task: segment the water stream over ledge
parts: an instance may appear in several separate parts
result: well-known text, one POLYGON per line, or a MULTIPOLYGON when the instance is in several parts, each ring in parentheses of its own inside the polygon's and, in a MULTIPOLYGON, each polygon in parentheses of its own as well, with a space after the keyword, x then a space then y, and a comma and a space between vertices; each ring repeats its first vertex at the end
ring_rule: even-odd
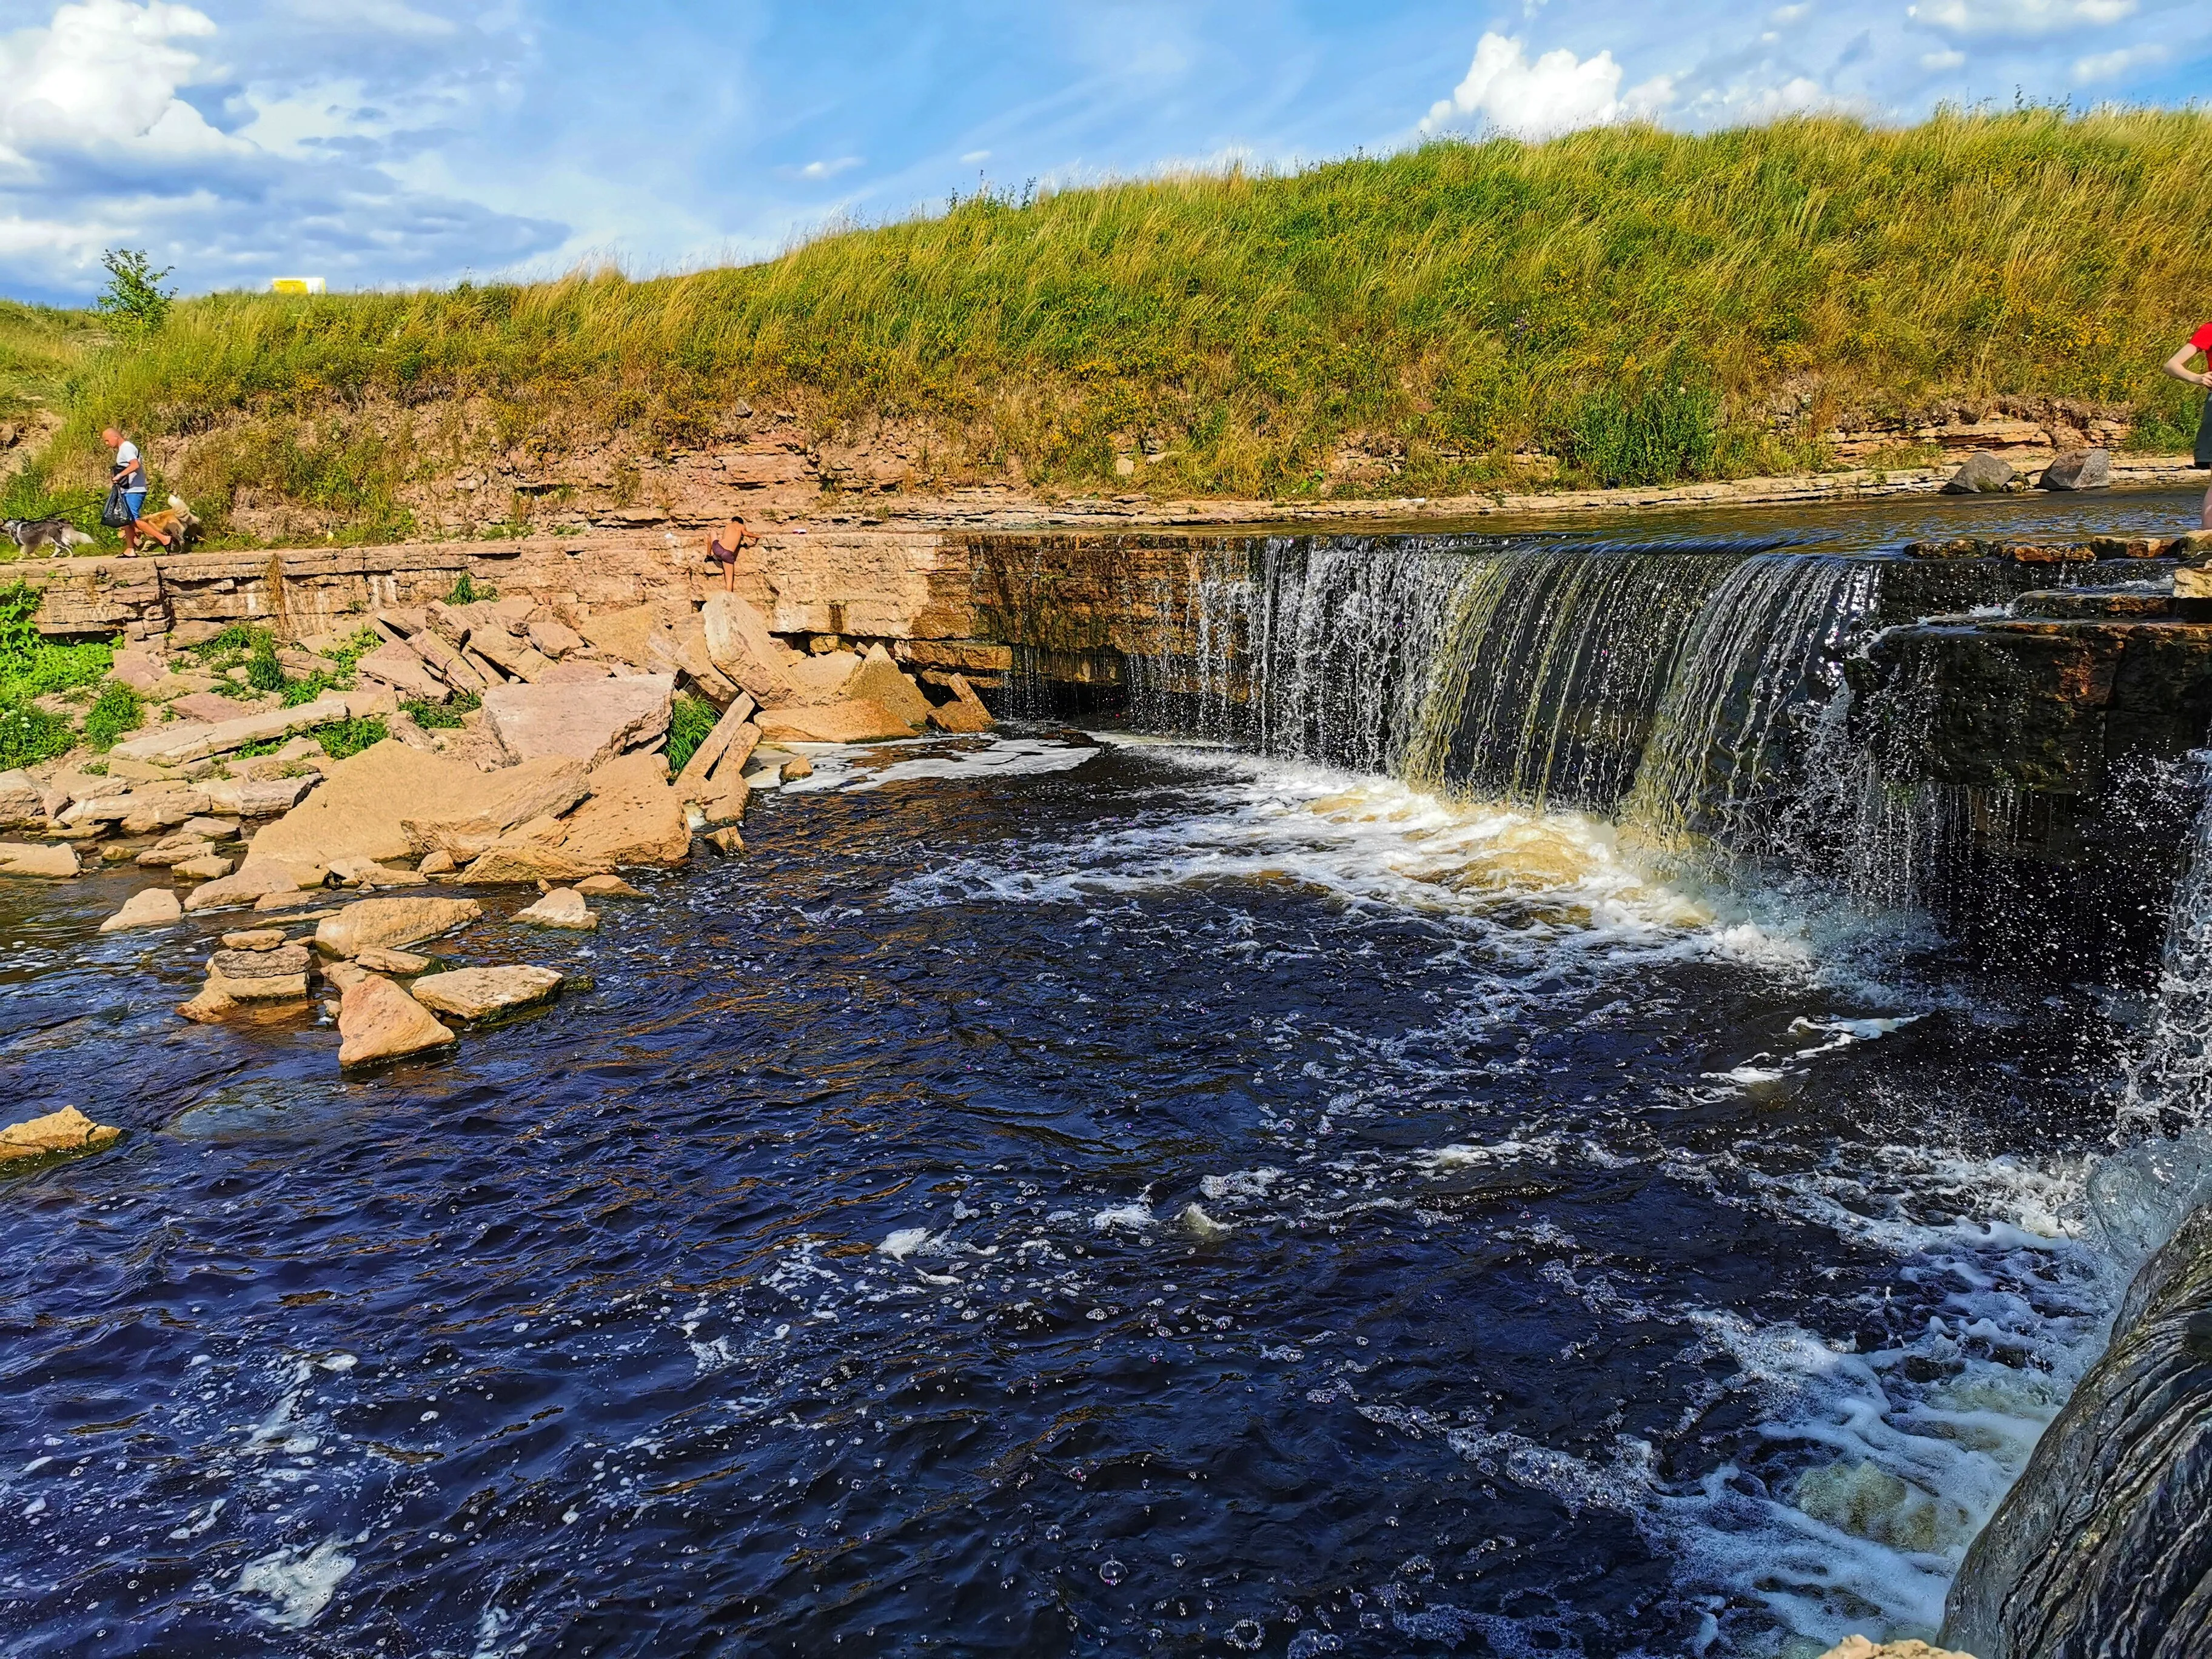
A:
MULTIPOLYGON (((1542 750, 1500 711, 1417 783, 1382 775, 1441 731, 1388 674, 1293 707, 1363 707, 1357 754, 1303 740, 1261 755, 1164 735, 1034 727, 823 758, 811 784, 755 807, 751 857, 651 878, 582 939, 513 928, 510 894, 449 949, 465 960, 537 959, 592 986, 438 1062, 342 1081, 327 1030, 180 1026, 202 953, 180 936, 95 933, 135 880, 0 888, 0 1085, 24 1115, 76 1103, 133 1132, 120 1151, 9 1184, 0 1354, 0 1651, 8 1654, 1506 1654, 1811 1656, 1852 1629, 1932 1634, 1959 1559, 2103 1339, 2119 1285, 2082 1212, 2138 1011, 2109 988, 1978 974, 1918 924, 1739 870, 1656 857, 1612 818, 1665 752, 1644 793, 1711 803, 1788 722, 1812 658, 1726 671, 1689 647, 1717 603, 1771 635, 1850 614, 1850 569, 1780 583, 1734 559, 1691 570, 1661 645, 1613 659, 1610 708, 1655 709, 1705 669, 1727 719, 1679 692, 1705 759, 1595 724, 1542 750)), ((1753 787, 1719 797, 1763 826, 1753 787)))

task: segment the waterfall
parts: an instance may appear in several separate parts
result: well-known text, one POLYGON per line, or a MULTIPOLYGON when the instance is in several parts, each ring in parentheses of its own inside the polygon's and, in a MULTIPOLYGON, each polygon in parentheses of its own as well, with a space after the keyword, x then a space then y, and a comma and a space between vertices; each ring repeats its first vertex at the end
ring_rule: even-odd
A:
MULTIPOLYGON (((2178 887, 2162 953, 2156 1007, 2142 1049, 2130 1070, 2121 1112, 2123 1133, 2174 1135, 2205 1126, 2212 1103, 2212 791, 2209 791, 2196 818, 2186 866, 2178 887)), ((2200 754, 2199 765, 2212 764, 2212 754, 2200 754)))

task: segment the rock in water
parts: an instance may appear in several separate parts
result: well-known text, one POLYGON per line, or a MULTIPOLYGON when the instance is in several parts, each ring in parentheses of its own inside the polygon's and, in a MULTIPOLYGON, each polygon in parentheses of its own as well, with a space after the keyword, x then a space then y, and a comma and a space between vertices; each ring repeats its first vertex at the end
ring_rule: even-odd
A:
POLYGON ((410 977, 422 974, 432 965, 431 958, 407 951, 378 947, 369 947, 358 952, 353 960, 361 969, 397 977, 410 977))
POLYGON ((281 928, 270 927, 228 932, 221 935, 222 944, 226 950, 252 951, 270 951, 282 948, 287 939, 281 928))
POLYGON ((208 964, 207 991, 225 996, 236 1002, 286 1000, 306 997, 312 962, 309 951, 302 945, 289 945, 272 950, 221 950, 213 954, 208 964))
POLYGON ((1823 1656, 1821 1659, 1974 1659, 1973 1656, 1936 1648, 1917 1640, 1906 1640, 1879 1644, 1863 1636, 1851 1636, 1823 1656))
POLYGON ((325 955, 351 958, 369 948, 402 946, 450 931, 482 916, 481 905, 470 899, 405 897, 356 901, 318 924, 315 946, 325 955))
POLYGON ((2110 452, 2100 448, 2065 451, 2055 457, 2038 480, 2039 489, 2053 491, 2090 490, 2111 487, 2112 479, 2110 452))
POLYGON ((77 1155, 99 1150, 114 1143, 122 1133, 117 1127, 98 1125, 72 1105, 56 1112, 0 1128, 0 1164, 51 1157, 77 1155))
POLYGON ((912 738, 916 728, 883 707, 870 701, 850 701, 827 704, 767 708, 757 716, 764 740, 773 743, 811 742, 853 743, 912 738))
POLYGON ((226 877, 231 872, 232 861, 225 857, 210 853, 178 860, 170 866, 175 875, 189 879, 204 882, 210 882, 226 877))
POLYGON ((658 674, 580 683, 506 684, 491 688, 483 696, 486 726, 508 755, 518 763, 547 759, 574 760, 594 769, 629 750, 652 742, 667 731, 675 680, 672 675, 658 674))
POLYGON ((390 981, 374 975, 366 975, 343 990, 338 1021, 341 1037, 339 1063, 345 1069, 449 1048, 457 1042, 455 1036, 416 1000, 390 981))
POLYGON ((0 843, 0 875, 23 876, 58 878, 74 877, 80 872, 76 853, 68 846, 33 843, 0 843))
POLYGON ((557 888, 544 896, 538 902, 516 914, 514 920, 529 925, 581 931, 596 930, 599 918, 590 910, 582 895, 573 888, 557 888))
POLYGON ((295 894, 303 888, 319 887, 322 874, 311 866, 296 868, 285 861, 250 853, 235 873, 206 882, 187 896, 184 906, 189 913, 220 908, 253 906, 264 894, 295 894))
POLYGON ((788 783, 812 777, 815 770, 811 760, 802 756, 783 763, 776 775, 780 783, 788 783))
POLYGON ((416 1000, 430 1009, 471 1023, 535 1006, 551 1000, 559 992, 564 976, 555 970, 531 965, 470 968, 428 976, 417 981, 411 990, 416 1000))
POLYGON ((173 890, 167 888, 149 888, 133 896, 118 912, 101 924, 101 933, 144 927, 166 927, 181 920, 184 908, 173 890))
POLYGON ((643 894, 621 878, 611 873, 594 875, 576 883, 576 890, 587 899, 609 896, 642 897, 643 894))
POLYGON ((902 672, 881 644, 871 647, 860 668, 846 681, 842 691, 846 699, 874 703, 917 732, 928 723, 933 708, 913 679, 902 672))
POLYGON ((380 743, 335 765, 321 790, 254 839, 252 855, 323 864, 364 859, 378 862, 406 858, 441 845, 448 833, 471 842, 468 857, 510 827, 543 814, 564 811, 584 796, 586 784, 584 768, 569 762, 549 761, 484 774, 465 760, 415 750, 394 740, 380 743))
POLYGON ((2014 468, 1996 454, 1984 451, 1972 454, 1942 487, 1942 494, 1996 493, 2004 491, 2014 481, 2014 468))
POLYGON ((929 723, 948 732, 968 734, 993 731, 996 720, 963 676, 957 673, 951 675, 945 683, 953 694, 952 700, 928 710, 929 723))

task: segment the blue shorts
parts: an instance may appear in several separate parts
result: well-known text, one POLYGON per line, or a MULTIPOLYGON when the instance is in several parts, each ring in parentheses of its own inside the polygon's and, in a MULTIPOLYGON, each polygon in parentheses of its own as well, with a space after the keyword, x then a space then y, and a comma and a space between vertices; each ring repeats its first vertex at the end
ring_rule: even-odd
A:
POLYGON ((142 489, 124 491, 123 499, 134 521, 143 517, 143 507, 148 491, 142 489))

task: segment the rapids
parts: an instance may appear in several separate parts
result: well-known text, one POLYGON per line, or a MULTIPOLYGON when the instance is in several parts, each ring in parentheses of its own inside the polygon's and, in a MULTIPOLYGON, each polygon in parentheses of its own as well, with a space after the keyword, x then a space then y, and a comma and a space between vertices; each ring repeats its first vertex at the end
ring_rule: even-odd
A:
POLYGON ((9 1654, 1184 1654, 1814 1655, 1848 1632, 1933 1635, 1959 1563, 2104 1340, 2130 1260, 2090 1206, 2148 988, 2017 977, 1960 957, 1925 915, 1887 909, 1801 866, 1835 821, 1792 827, 1834 782, 1835 662, 1875 615, 1883 570, 1850 556, 1954 509, 1918 503, 1893 516, 1642 550, 1568 538, 1487 551, 1367 542, 1218 573, 1196 618, 1213 646, 1133 662, 1129 719, 818 755, 815 778, 756 804, 747 857, 652 876, 586 938, 521 933, 496 894, 456 954, 545 960, 589 986, 438 1062, 342 1080, 326 1030, 182 1026, 202 937, 96 933, 133 881, 0 888, 0 1079, 24 1115, 74 1102, 131 1132, 118 1152, 9 1182, 1 1277, 0 1650, 9 1654))

